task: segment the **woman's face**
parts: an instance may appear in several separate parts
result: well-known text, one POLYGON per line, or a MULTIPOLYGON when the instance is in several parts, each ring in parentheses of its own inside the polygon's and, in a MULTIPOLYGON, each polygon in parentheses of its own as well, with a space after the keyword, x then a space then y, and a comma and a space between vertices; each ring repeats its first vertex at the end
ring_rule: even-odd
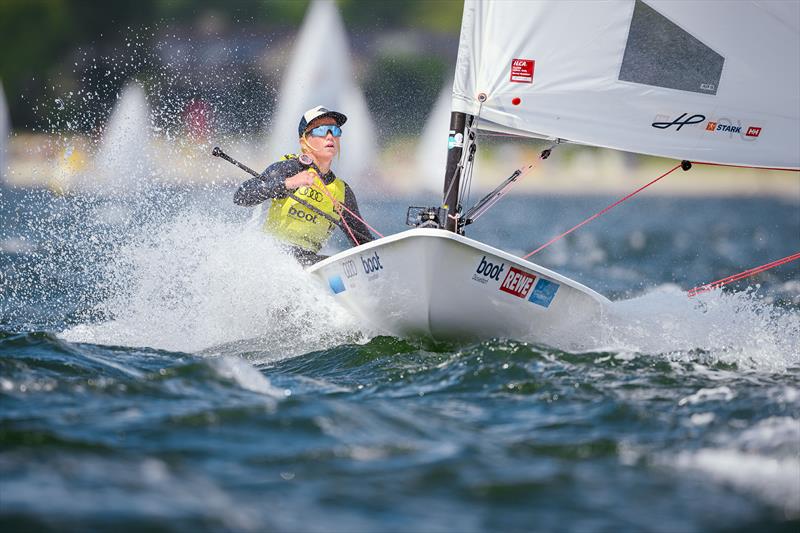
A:
POLYGON ((318 158, 326 160, 332 160, 334 156, 338 153, 339 147, 339 138, 334 136, 329 131, 324 137, 319 137, 312 135, 311 130, 319 126, 326 125, 336 125, 336 121, 330 117, 322 117, 311 122, 306 130, 305 140, 311 148, 311 154, 318 158))

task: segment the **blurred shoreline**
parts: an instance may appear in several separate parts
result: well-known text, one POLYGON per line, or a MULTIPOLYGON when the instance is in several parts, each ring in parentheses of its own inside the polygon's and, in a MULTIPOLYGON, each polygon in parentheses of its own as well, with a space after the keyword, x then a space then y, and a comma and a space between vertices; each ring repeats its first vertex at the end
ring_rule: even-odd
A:
MULTIPOLYGON (((510 190, 510 194, 603 195, 627 194, 648 183, 673 167, 676 161, 609 150, 570 145, 557 147, 547 161, 541 161, 510 190)), ((98 141, 88 136, 20 133, 11 136, 8 148, 8 166, 4 181, 5 186, 29 188, 48 188, 57 193, 75 192, 91 181, 92 188, 102 187, 103 171, 94 162, 98 141)), ((181 137, 155 139, 154 148, 147 156, 154 183, 165 186, 235 185, 250 177, 238 169, 210 155, 211 149, 218 144, 235 157, 259 171, 268 164, 259 153, 264 135, 253 135, 246 138, 225 137, 221 139, 181 137)), ((647 195, 740 197, 744 196, 773 197, 800 203, 800 172, 712 166, 697 164, 688 172, 676 171, 647 189, 647 195)), ((440 193, 444 169, 439 163, 427 164, 414 158, 419 137, 406 137, 387 144, 379 154, 379 167, 367 176, 342 176, 359 191, 359 196, 406 196, 424 193, 440 193)), ((489 192, 516 169, 536 161, 542 146, 531 140, 516 140, 511 142, 487 141, 479 147, 472 188, 473 192, 489 192)))

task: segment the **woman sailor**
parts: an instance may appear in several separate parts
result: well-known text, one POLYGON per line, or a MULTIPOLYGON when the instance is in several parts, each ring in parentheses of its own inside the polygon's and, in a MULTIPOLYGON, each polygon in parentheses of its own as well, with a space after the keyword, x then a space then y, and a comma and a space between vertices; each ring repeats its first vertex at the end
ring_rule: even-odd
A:
POLYGON ((234 203, 243 206, 255 206, 269 199, 271 203, 263 229, 290 245, 292 254, 303 264, 311 264, 324 258, 317 254, 333 232, 335 224, 342 227, 352 243, 357 246, 374 239, 359 212, 355 196, 350 187, 331 170, 331 162, 340 149, 341 126, 348 120, 344 114, 329 110, 319 105, 305 112, 301 118, 298 129, 301 154, 288 154, 268 167, 259 177, 249 179, 242 184, 234 195, 234 203))

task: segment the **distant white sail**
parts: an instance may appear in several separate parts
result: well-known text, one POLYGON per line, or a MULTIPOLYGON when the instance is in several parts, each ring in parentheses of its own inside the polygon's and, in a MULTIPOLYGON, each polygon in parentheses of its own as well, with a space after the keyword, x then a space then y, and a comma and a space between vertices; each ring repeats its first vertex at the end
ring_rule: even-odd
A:
POLYGON ((123 89, 108 121, 103 130, 100 147, 95 160, 95 172, 91 178, 80 184, 81 188, 86 188, 109 194, 132 192, 139 189, 152 178, 155 166, 153 162, 153 139, 149 107, 143 87, 138 83, 132 82, 123 89))
POLYGON ((418 190, 426 190, 441 193, 447 157, 448 136, 450 121, 452 90, 453 84, 451 79, 443 88, 427 118, 416 152, 416 173, 417 179, 415 184, 418 190))
POLYGON ((800 2, 763 0, 751 2, 722 0, 683 2, 660 0, 615 0, 610 2, 510 0, 498 2, 465 0, 452 110, 481 116, 481 128, 531 136, 561 138, 580 143, 679 159, 749 166, 800 168, 800 2), (477 100, 480 92, 487 96, 483 105, 477 100))
POLYGON ((0 80, 0 182, 5 180, 7 174, 8 156, 8 143, 10 131, 10 119, 9 112, 3 88, 2 82, 0 80))
POLYGON ((281 83, 277 110, 273 118, 269 142, 263 154, 264 158, 259 164, 259 170, 284 154, 298 152, 297 127, 303 112, 319 104, 347 115, 348 121, 344 127, 340 159, 333 162, 335 173, 351 183, 375 167, 377 151, 375 129, 362 92, 355 82, 346 32, 334 2, 322 0, 313 1, 306 15, 291 56, 287 71, 281 83))

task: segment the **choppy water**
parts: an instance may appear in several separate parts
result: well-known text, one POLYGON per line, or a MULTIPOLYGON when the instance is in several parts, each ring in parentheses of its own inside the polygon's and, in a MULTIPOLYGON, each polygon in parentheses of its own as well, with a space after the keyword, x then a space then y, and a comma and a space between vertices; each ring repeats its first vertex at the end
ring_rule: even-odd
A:
MULTIPOLYGON (((22 529, 301 531, 797 531, 800 518, 800 269, 789 264, 729 290, 687 299, 682 290, 800 250, 800 200, 637 198, 534 258, 619 301, 607 325, 609 343, 580 353, 507 339, 464 345, 411 342, 383 336, 356 322, 263 235, 247 227, 247 211, 230 206, 230 189, 156 191, 133 199, 61 198, 39 191, 0 190, 0 527, 6 531, 22 529)), ((480 221, 469 235, 515 253, 525 253, 609 203, 609 198, 508 198, 480 221)), ((408 202, 361 200, 363 213, 381 232, 398 232, 408 202)))

